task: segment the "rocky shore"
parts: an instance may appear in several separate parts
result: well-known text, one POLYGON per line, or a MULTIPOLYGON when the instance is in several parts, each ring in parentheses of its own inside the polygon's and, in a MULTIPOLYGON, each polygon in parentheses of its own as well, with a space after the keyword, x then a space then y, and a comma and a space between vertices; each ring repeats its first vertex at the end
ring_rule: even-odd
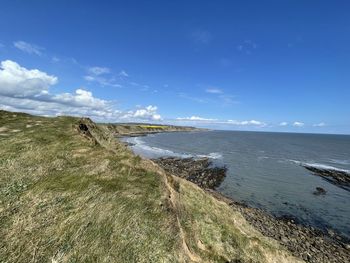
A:
POLYGON ((315 175, 319 176, 323 178, 329 182, 340 187, 341 187, 346 190, 350 191, 350 175, 348 172, 340 170, 326 169, 308 165, 302 165, 304 168, 310 171, 315 175))
POLYGON ((214 189, 219 186, 224 179, 226 175, 227 167, 222 167, 214 166, 209 158, 202 158, 198 159, 192 158, 183 158, 168 157, 164 158, 160 158, 151 160, 160 166, 169 173, 188 180, 194 183, 203 188, 214 189))
POLYGON ((166 158, 153 159, 153 161, 163 168, 166 172, 186 179, 198 185, 216 198, 229 204, 235 210, 240 212, 250 224, 251 224, 263 234, 276 240, 283 246, 287 248, 293 255, 303 259, 307 262, 350 262, 350 245, 349 241, 333 232, 332 230, 326 231, 322 231, 299 224, 297 220, 289 217, 285 217, 277 218, 260 209, 248 207, 244 204, 236 202, 230 198, 226 197, 214 190, 224 179, 226 175, 226 167, 215 167, 211 161, 207 158, 198 159, 190 158, 181 159, 181 158, 168 157, 166 158))
POLYGON ((350 262, 350 246, 349 241, 330 230, 328 232, 324 232, 311 227, 300 225, 296 219, 289 217, 283 217, 277 218, 269 214, 262 210, 245 206, 231 200, 229 204, 234 210, 238 210, 245 218, 250 223, 264 235, 273 238, 290 251, 293 255, 303 259, 307 262, 317 263, 318 262, 350 262))

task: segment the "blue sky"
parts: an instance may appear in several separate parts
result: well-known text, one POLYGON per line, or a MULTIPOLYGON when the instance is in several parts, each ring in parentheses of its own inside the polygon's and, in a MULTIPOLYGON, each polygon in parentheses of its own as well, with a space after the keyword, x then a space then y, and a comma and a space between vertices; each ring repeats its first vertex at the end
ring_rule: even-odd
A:
POLYGON ((223 129, 302 132, 343 133, 350 134, 350 2, 346 1, 283 1, 112 1, 49 1, 2 1, 0 11, 0 107, 9 110, 15 110, 44 115, 87 115, 98 121, 142 121, 181 124, 223 129))

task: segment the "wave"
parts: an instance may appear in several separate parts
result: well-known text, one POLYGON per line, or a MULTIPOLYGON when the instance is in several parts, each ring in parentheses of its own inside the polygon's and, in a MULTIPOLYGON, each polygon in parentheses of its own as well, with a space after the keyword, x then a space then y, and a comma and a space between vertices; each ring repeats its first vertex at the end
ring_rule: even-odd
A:
POLYGON ((213 153, 210 153, 206 155, 194 155, 194 157, 204 158, 217 159, 222 159, 222 157, 223 157, 221 153, 215 152, 211 152, 213 153))
POLYGON ((334 159, 330 159, 331 164, 332 163, 344 165, 348 165, 350 164, 350 160, 346 160, 334 159))
POLYGON ((176 152, 169 150, 156 147, 147 145, 141 138, 142 137, 131 137, 126 139, 125 140, 125 141, 131 144, 131 148, 137 151, 141 151, 141 152, 146 154, 149 153, 158 157, 164 157, 168 156, 169 157, 190 158, 205 158, 216 159, 220 159, 222 158, 222 154, 217 152, 213 152, 208 154, 196 154, 182 153, 176 152))
POLYGON ((303 162, 295 160, 288 160, 291 162, 298 164, 298 165, 312 167, 320 169, 336 171, 344 172, 350 174, 350 170, 348 170, 332 166, 324 164, 317 163, 313 162, 312 163, 308 162, 303 162))

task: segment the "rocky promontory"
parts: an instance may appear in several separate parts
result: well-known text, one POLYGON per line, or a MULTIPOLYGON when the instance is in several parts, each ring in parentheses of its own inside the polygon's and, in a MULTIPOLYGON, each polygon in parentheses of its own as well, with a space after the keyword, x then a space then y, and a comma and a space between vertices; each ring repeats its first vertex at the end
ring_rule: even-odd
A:
POLYGON ((312 166, 312 165, 303 164, 302 166, 306 169, 310 171, 315 175, 319 176, 323 178, 329 182, 340 187, 341 187, 346 190, 350 191, 350 173, 344 170, 338 170, 329 168, 329 169, 321 167, 312 166))

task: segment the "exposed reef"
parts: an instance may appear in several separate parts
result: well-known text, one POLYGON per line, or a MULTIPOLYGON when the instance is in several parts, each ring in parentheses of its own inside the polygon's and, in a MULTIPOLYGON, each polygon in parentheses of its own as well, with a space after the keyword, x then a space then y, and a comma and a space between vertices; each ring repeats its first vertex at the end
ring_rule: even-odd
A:
POLYGON ((162 167, 166 171, 172 174, 185 179, 194 183, 203 188, 214 189, 220 185, 224 179, 226 175, 227 168, 213 165, 212 161, 208 158, 202 158, 198 159, 194 158, 183 158, 167 157, 163 158, 153 159, 153 161, 162 167))
POLYGON ((323 178, 329 182, 342 188, 346 190, 350 191, 350 175, 347 171, 343 170, 328 169, 320 167, 310 166, 312 165, 303 164, 302 166, 313 173, 315 175, 319 176, 323 178))

